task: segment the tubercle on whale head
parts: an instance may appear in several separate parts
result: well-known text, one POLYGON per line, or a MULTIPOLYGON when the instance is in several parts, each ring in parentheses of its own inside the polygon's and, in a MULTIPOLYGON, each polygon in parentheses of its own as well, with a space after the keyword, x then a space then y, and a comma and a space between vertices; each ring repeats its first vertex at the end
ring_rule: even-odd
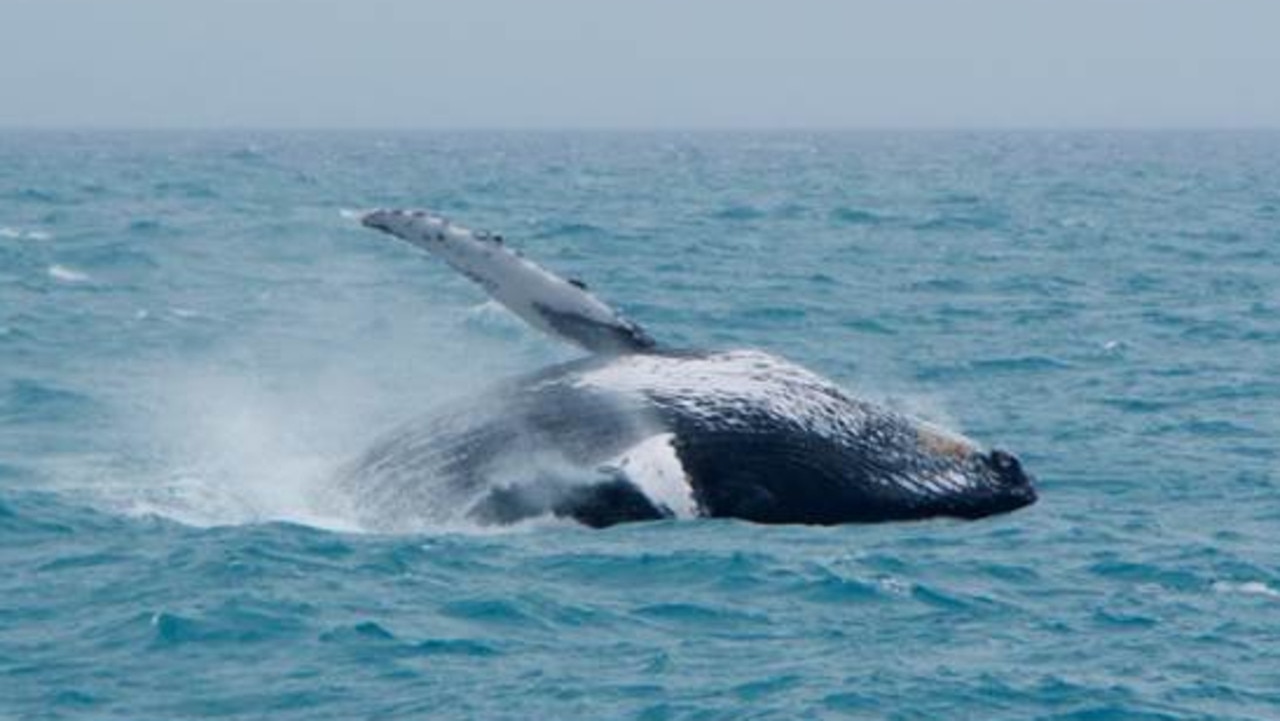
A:
POLYGON ((947 499, 944 503, 952 515, 974 519, 1011 511, 1033 504, 1037 499, 1033 478, 1025 472, 1018 458, 1010 452, 998 448, 987 450, 965 437, 921 421, 915 431, 920 450, 927 456, 949 463, 957 463, 974 483, 960 497, 947 499))

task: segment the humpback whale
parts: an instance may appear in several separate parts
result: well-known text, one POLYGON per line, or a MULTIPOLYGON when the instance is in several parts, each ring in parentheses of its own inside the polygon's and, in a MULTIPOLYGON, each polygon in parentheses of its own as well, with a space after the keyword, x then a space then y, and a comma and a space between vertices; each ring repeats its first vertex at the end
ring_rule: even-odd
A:
POLYGON ((336 481, 362 526, 392 530, 463 521, 503 525, 539 517, 564 517, 595 528, 631 521, 697 517, 728 517, 763 523, 834 524, 950 517, 975 519, 1018 509, 1036 501, 1033 481, 1012 453, 985 449, 966 437, 855 396, 815 373, 760 349, 692 350, 669 348, 593 294, 581 280, 562 278, 507 246, 500 235, 473 231, 428 211, 378 209, 362 215, 362 224, 410 243, 447 263, 528 324, 588 352, 584 357, 503 382, 485 392, 393 429, 340 471, 336 481))

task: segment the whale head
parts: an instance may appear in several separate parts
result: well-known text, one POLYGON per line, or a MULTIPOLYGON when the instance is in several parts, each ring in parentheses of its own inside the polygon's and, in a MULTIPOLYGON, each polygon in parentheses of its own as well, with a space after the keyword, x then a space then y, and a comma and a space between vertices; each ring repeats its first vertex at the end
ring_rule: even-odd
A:
POLYGON ((986 453, 976 455, 975 463, 978 467, 978 475, 982 480, 980 493, 975 494, 974 500, 981 498, 981 512, 976 515, 981 516, 1011 511, 1033 504, 1038 498, 1033 477, 1025 471, 1019 459, 1010 452, 998 448, 986 453))
POLYGON ((1034 480, 1014 454, 999 448, 987 450, 965 437, 922 421, 914 420, 914 444, 907 444, 906 451, 898 455, 909 469, 901 475, 905 478, 920 481, 919 489, 930 499, 923 504, 934 514, 974 519, 1015 510, 1035 503, 1037 499, 1034 480))

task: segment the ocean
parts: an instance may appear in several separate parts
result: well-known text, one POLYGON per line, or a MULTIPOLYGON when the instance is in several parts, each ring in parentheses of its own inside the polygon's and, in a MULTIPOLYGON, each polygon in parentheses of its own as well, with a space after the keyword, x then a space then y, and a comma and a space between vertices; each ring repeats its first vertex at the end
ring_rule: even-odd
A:
POLYGON ((956 719, 1155 720, 1280 719, 1280 132, 51 132, 2 131, 0 138, 0 719, 956 719), (434 259, 358 226, 356 211, 377 206, 432 207, 472 227, 490 229, 552 269, 579 278, 669 346, 767 349, 837 380, 850 391, 1015 452, 1038 480, 1038 504, 999 518, 833 527, 765 526, 728 520, 654 522, 593 530, 553 521, 500 529, 455 525, 398 535, 374 534, 317 501, 321 481, 389 427, 499 380, 574 356, 574 351, 532 332, 434 259))

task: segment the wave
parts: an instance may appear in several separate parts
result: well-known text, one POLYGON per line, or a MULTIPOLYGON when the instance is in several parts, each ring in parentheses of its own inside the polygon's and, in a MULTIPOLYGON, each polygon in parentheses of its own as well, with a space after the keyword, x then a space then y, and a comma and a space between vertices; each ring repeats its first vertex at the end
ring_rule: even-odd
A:
POLYGON ((767 213, 762 209, 754 205, 746 204, 736 204, 721 208, 712 213, 712 217, 720 220, 741 221, 757 220, 766 217, 767 213))
POLYGON ((10 226, 0 226, 0 239, 17 240, 30 240, 43 242, 53 240, 54 234, 50 231, 37 229, 35 230, 23 230, 19 228, 10 226))
POLYGON ((866 225, 871 226, 885 224, 890 218, 872 211, 850 206, 839 206, 831 211, 829 215, 830 219, 838 224, 855 226, 866 225))
POLYGON ((18 379, 10 382, 0 397, 0 413, 5 420, 11 423, 24 422, 56 422, 81 417, 97 409, 98 403, 89 395, 33 379, 18 379))
POLYGON ((63 195, 55 191, 32 187, 23 187, 0 194, 0 199, 23 203, 46 205, 56 205, 63 204, 66 199, 63 195))
POLYGON ((959 214, 947 214, 936 216, 914 223, 911 228, 918 231, 936 232, 941 231, 963 231, 990 230, 1002 227, 1008 222, 1008 218, 1005 214, 995 211, 980 212, 959 214))
POLYGON ((152 186, 152 192, 159 197, 173 197, 196 200, 214 200, 220 198, 220 195, 211 184, 193 180, 176 180, 174 181, 163 181, 156 183, 152 186))
POLYGON ((551 223, 544 226, 540 226, 533 236, 534 239, 555 238, 592 237, 602 237, 608 235, 609 231, 604 228, 590 223, 582 222, 567 221, 551 223))

